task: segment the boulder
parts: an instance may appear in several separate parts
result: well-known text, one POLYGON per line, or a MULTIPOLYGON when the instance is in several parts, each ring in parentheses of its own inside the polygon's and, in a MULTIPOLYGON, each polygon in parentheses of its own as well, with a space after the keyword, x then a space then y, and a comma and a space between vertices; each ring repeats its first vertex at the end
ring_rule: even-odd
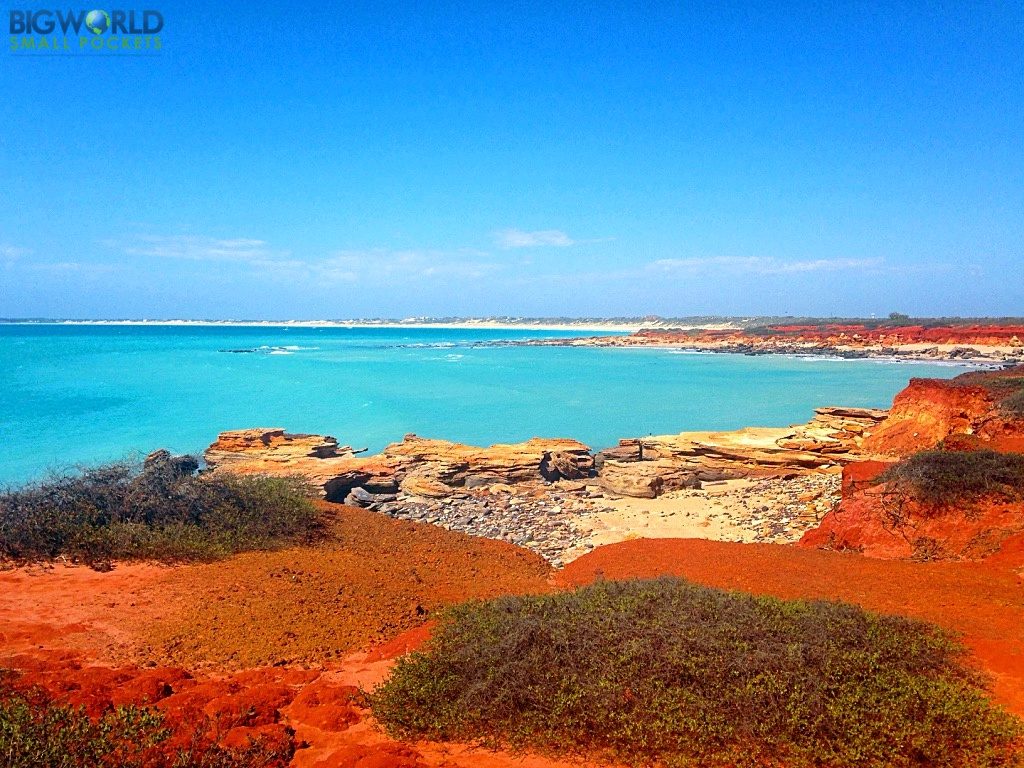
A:
POLYGON ((352 449, 347 446, 339 447, 337 440, 332 436, 303 434, 290 434, 279 428, 255 428, 221 432, 217 440, 203 453, 208 466, 214 467, 255 458, 266 461, 287 462, 304 458, 315 458, 319 459, 354 456, 352 449))
POLYGON ((658 459, 649 461, 622 462, 613 460, 605 460, 599 478, 599 485, 606 491, 620 495, 643 498, 655 498, 663 493, 684 488, 699 488, 700 484, 695 467, 688 467, 670 459, 658 459))
POLYGON ((465 485, 468 477, 482 475, 497 478, 500 482, 513 483, 563 477, 576 478, 586 476, 593 467, 593 459, 587 446, 575 440, 534 438, 518 444, 498 444, 483 448, 440 440, 421 438, 415 435, 407 435, 403 441, 387 446, 381 456, 399 464, 408 472, 431 475, 446 484, 455 487, 465 485))
POLYGON ((174 476, 183 477, 191 475, 199 469, 199 461, 192 455, 172 455, 167 449, 159 449, 152 452, 145 457, 143 464, 143 470, 152 470, 160 468, 169 468, 174 476))
POLYGON ((344 503, 356 506, 366 506, 370 504, 374 501, 374 495, 362 487, 355 487, 349 492, 344 501, 344 503))
POLYGON ((430 498, 442 498, 451 495, 453 491, 452 487, 437 479, 420 475, 407 475, 401 484, 401 491, 408 495, 430 498))
POLYGON ((546 480, 555 481, 562 479, 575 480, 589 477, 594 467, 593 458, 587 449, 586 451, 576 450, 553 450, 545 453, 540 464, 540 473, 546 480))

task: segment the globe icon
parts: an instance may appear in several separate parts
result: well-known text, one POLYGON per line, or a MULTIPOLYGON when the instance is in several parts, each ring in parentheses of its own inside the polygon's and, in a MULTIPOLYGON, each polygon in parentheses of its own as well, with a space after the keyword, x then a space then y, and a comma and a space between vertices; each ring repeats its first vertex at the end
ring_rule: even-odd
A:
POLYGON ((92 10, 85 16, 85 26, 95 35, 99 35, 109 29, 111 22, 110 17, 106 11, 100 10, 92 10))

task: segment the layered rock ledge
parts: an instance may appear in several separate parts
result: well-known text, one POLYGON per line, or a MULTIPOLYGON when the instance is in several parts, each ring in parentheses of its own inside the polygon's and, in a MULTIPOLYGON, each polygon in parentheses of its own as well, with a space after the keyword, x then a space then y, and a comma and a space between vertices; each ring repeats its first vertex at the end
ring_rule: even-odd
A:
POLYGON ((313 483, 327 500, 368 503, 392 501, 399 495, 434 498, 491 486, 582 481, 616 495, 652 498, 673 490, 700 487, 701 482, 746 477, 790 477, 808 472, 835 470, 858 456, 865 437, 886 418, 885 410, 831 407, 818 409, 812 422, 785 428, 749 428, 728 432, 685 432, 675 435, 623 439, 618 446, 593 454, 590 448, 577 440, 536 438, 520 443, 479 447, 410 435, 375 455, 362 456, 330 436, 288 433, 279 427, 226 431, 204 452, 207 465, 214 470, 248 474, 299 475, 313 483))
MULTIPOLYGON (((375 455, 362 455, 331 436, 289 433, 279 427, 224 431, 204 455, 211 471, 303 477, 326 499, 375 510, 396 518, 413 520, 526 546, 557 564, 592 548, 589 539, 616 512, 617 499, 656 499, 665 495, 668 505, 694 507, 694 503, 672 495, 683 490, 700 494, 702 486, 729 480, 790 480, 806 476, 834 474, 858 453, 862 440, 885 416, 885 411, 855 408, 820 408, 811 422, 786 428, 753 428, 727 432, 695 432, 621 440, 619 446, 596 453, 577 440, 536 438, 520 443, 479 447, 409 435, 375 455)), ((743 488, 728 489, 736 515, 756 529, 755 540, 794 540, 821 516, 811 508, 807 517, 804 507, 824 491, 819 490, 803 501, 797 500, 810 486, 800 484, 774 517, 743 488)), ((733 524, 721 535, 735 538, 740 530, 733 524)))
POLYGON ((364 502, 375 496, 393 496, 401 490, 410 495, 429 497, 446 495, 459 488, 475 488, 499 483, 512 484, 533 481, 550 481, 590 477, 595 462, 589 447, 575 440, 534 438, 519 444, 497 444, 484 448, 408 435, 400 442, 389 445, 379 454, 362 457, 330 436, 288 433, 278 428, 258 428, 223 432, 204 454, 207 465, 214 470, 247 474, 296 475, 307 479, 330 501, 344 501, 355 492, 354 502, 364 502))
POLYGON ((816 409, 814 419, 808 423, 785 428, 750 428, 720 432, 684 432, 677 435, 656 436, 621 440, 619 446, 599 453, 597 459, 599 483, 607 490, 624 495, 653 498, 665 492, 685 488, 699 488, 702 481, 755 477, 790 477, 808 472, 835 470, 858 457, 864 438, 886 418, 887 412, 879 409, 826 407, 816 409))

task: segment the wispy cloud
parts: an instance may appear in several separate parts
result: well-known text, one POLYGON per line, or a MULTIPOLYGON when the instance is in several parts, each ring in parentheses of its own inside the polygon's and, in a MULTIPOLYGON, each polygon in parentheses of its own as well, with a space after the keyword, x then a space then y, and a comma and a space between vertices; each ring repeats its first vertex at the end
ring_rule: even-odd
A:
POLYGON ((18 247, 7 243, 0 243, 0 261, 2 261, 10 263, 21 257, 30 253, 30 249, 18 247))
POLYGON ((738 273, 766 275, 877 269, 883 267, 884 261, 880 258, 857 259, 851 258, 822 259, 787 261, 771 257, 753 257, 719 256, 717 257, 666 259, 657 260, 648 264, 648 269, 667 273, 682 272, 693 274, 706 273, 738 273))
POLYGON ((220 238, 197 235, 133 235, 106 241, 106 245, 127 255, 203 261, 221 268, 231 267, 243 275, 265 279, 323 285, 362 282, 371 283, 401 280, 405 281, 438 279, 473 280, 482 278, 501 268, 487 252, 469 248, 453 249, 402 249, 374 248, 358 250, 338 250, 325 255, 297 256, 262 240, 244 237, 220 238))
POLYGON ((123 266, 115 264, 66 261, 58 262, 39 262, 27 266, 28 270, 55 275, 72 275, 84 277, 106 276, 121 271, 123 266))
POLYGON ((578 242, 561 230, 548 230, 526 231, 514 228, 498 230, 494 234, 495 242, 498 247, 507 249, 552 246, 557 247, 565 247, 574 245, 578 242))
POLYGON ((416 249, 394 250, 382 248, 363 250, 349 250, 337 252, 330 257, 318 263, 321 268, 327 268, 355 274, 361 279, 419 279, 442 278, 480 279, 500 269, 499 265, 490 259, 488 253, 470 249, 445 250, 441 249, 416 249))
POLYGON ((211 261, 247 261, 266 260, 282 255, 273 253, 263 240, 242 237, 228 238, 219 238, 191 235, 135 235, 120 241, 107 241, 108 245, 119 248, 128 255, 145 256, 211 261))

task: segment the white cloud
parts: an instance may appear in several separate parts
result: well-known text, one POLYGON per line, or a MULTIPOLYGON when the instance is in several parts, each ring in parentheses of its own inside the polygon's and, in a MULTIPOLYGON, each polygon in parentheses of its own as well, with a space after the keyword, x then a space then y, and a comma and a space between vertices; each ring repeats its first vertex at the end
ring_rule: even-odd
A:
POLYGON ((464 279, 478 279, 488 276, 500 268, 497 264, 489 260, 488 254, 472 249, 460 249, 455 251, 435 250, 392 250, 384 248, 340 251, 320 263, 321 267, 354 274, 371 281, 376 278, 424 279, 450 277, 464 279))
POLYGON ((771 257, 747 257, 720 256, 716 257, 669 259, 662 259, 650 263, 647 269, 665 272, 710 273, 740 273, 764 275, 875 269, 881 268, 884 262, 881 258, 859 259, 847 258, 786 261, 771 257))
POLYGON ((216 238, 205 236, 183 235, 166 236, 162 235, 136 235, 124 241, 108 241, 108 245, 120 248, 125 253, 131 255, 200 260, 252 261, 257 260, 266 260, 275 256, 268 248, 264 241, 250 238, 216 238))
POLYGON ((501 268, 487 252, 468 248, 448 250, 434 249, 410 249, 398 250, 383 248, 337 251, 325 256, 297 257, 262 240, 242 237, 222 238, 194 235, 134 235, 103 242, 127 255, 203 261, 223 267, 230 265, 250 276, 278 281, 299 282, 317 285, 363 282, 371 283, 400 280, 474 280, 483 278, 501 268))
POLYGON ((10 263, 21 257, 30 253, 30 249, 18 247, 4 243, 0 243, 0 261, 10 263))
POLYGON ((514 228, 508 228, 495 233, 495 241, 498 247, 508 249, 547 246, 564 247, 575 245, 578 242, 561 230, 551 230, 525 231, 514 228))

